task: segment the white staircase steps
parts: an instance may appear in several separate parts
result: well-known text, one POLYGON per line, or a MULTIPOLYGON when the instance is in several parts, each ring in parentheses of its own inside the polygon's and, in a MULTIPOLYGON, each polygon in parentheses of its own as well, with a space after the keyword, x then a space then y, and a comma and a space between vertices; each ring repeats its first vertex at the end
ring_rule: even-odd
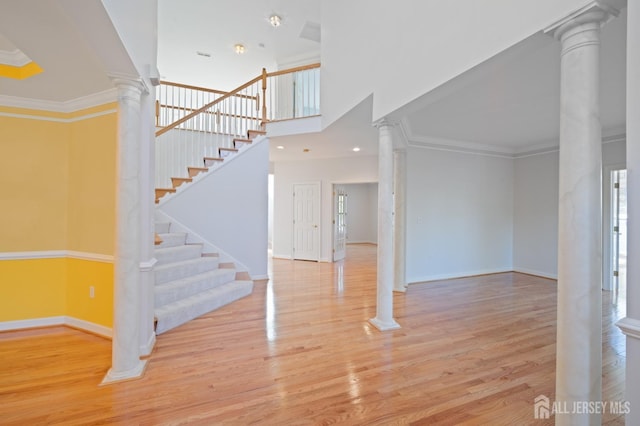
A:
POLYGON ((155 301, 156 335, 167 331, 206 313, 228 304, 252 293, 253 280, 236 280, 236 275, 241 276, 233 266, 226 263, 221 266, 217 255, 202 254, 202 244, 187 244, 187 233, 170 233, 170 222, 157 222, 155 230, 162 240, 155 250, 155 256, 157 263, 155 274, 154 303, 155 301))

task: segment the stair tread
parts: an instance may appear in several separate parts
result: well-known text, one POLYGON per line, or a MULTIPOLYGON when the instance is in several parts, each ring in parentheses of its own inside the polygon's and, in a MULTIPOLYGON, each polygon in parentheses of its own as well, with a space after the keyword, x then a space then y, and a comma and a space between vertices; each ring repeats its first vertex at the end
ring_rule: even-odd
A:
POLYGON ((180 284, 185 284, 198 281, 204 279, 211 277, 215 277, 227 275, 235 276, 235 270, 225 269, 214 269, 212 270, 192 275, 182 278, 155 285, 155 289, 161 289, 165 287, 169 287, 180 284))
POLYGON ((224 159, 219 157, 204 157, 204 160, 219 161, 224 161, 224 159))
POLYGON ((210 257, 200 257, 169 263, 159 265, 155 267, 155 272, 162 271, 168 269, 172 269, 182 265, 187 266, 190 264, 216 262, 216 269, 219 262, 217 257, 210 257))
POLYGON ((222 147, 218 149, 221 151, 227 151, 236 152, 239 150, 235 148, 226 148, 222 147))
POLYGON ((160 307, 155 309, 156 317, 167 314, 180 309, 192 302, 206 298, 215 297, 221 293, 230 292, 234 290, 241 285, 253 284, 253 281, 243 280, 234 280, 220 286, 177 301, 160 307))

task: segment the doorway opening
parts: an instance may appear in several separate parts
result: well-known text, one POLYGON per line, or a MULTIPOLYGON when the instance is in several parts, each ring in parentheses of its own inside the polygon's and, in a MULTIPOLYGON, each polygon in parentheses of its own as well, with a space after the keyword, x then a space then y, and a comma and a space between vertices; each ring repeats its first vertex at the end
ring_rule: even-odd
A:
POLYGON ((611 248, 611 270, 612 272, 611 285, 613 303, 617 305, 626 303, 627 252, 627 171, 624 169, 611 171, 611 224, 610 228, 611 248))

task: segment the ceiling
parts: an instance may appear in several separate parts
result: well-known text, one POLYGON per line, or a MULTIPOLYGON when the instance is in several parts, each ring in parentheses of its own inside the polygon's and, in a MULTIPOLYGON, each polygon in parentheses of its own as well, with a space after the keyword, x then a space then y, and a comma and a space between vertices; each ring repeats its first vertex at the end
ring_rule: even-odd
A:
MULTIPOLYGON (((559 123, 559 42, 540 32, 431 92, 420 96, 391 115, 402 124, 403 133, 412 145, 438 147, 516 155, 557 144, 559 123)), ((158 68, 162 76, 168 80, 219 88, 236 86, 259 74, 262 67, 286 67, 319 59, 320 51, 317 29, 321 16, 321 0, 159 0, 158 68), (268 18, 273 12, 282 16, 282 25, 276 29, 269 25, 268 18), (232 49, 237 42, 246 45, 246 53, 238 56, 232 49), (305 28, 310 31, 312 40, 300 36, 305 28), (208 58, 197 55, 198 51, 211 54, 208 58)), ((0 79, 0 97, 9 96, 63 102, 75 99, 113 87, 105 70, 105 49, 96 49, 91 39, 118 37, 106 18, 100 1, 83 1, 80 14, 76 0, 8 0, 0 3, 0 50, 11 50, 16 46, 46 71, 25 80, 0 79), (95 28, 95 34, 86 35, 87 21, 95 28)), ((305 158, 328 158, 349 155, 377 155, 377 132, 371 125, 371 98, 367 97, 350 112, 320 133, 272 138, 272 160, 283 161, 305 158), (350 150, 355 146, 362 148, 358 154, 350 150), (285 150, 275 150, 278 145, 284 146, 285 150)), ((605 135, 623 134, 625 120, 626 12, 602 29, 601 70, 601 118, 605 135)))
POLYGON ((319 61, 320 55, 319 28, 321 16, 321 0, 239 0, 214 1, 208 0, 158 0, 158 66, 162 79, 170 81, 225 90, 231 90, 260 74, 263 67, 270 71, 313 61, 319 61), (275 28, 269 24, 269 17, 274 14, 282 18, 281 25, 275 28), (245 46, 245 53, 241 55, 235 54, 234 47, 237 43, 245 46), (198 51, 211 56, 199 56, 198 51))

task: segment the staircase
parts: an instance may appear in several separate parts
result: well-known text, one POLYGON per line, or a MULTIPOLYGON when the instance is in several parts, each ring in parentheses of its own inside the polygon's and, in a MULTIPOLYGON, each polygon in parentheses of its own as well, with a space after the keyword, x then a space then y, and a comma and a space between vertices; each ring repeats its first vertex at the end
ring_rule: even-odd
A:
POLYGON ((202 166, 191 166, 187 167, 187 177, 171 177, 172 188, 155 188, 155 203, 159 203, 161 198, 168 194, 175 193, 180 185, 192 183, 194 177, 202 173, 208 172, 210 168, 222 163, 226 159, 238 153, 242 147, 250 145, 256 137, 267 134, 264 130, 248 130, 247 134, 247 138, 233 138, 233 148, 228 148, 222 147, 218 148, 218 157, 203 157, 203 162, 202 166))
POLYGON ((159 243, 155 249, 156 266, 155 273, 156 278, 154 291, 155 307, 156 334, 160 334, 187 322, 199 316, 251 294, 254 285, 247 272, 238 272, 232 263, 220 263, 218 255, 203 253, 203 244, 187 244, 187 233, 171 232, 171 222, 156 222, 155 227, 159 243))

